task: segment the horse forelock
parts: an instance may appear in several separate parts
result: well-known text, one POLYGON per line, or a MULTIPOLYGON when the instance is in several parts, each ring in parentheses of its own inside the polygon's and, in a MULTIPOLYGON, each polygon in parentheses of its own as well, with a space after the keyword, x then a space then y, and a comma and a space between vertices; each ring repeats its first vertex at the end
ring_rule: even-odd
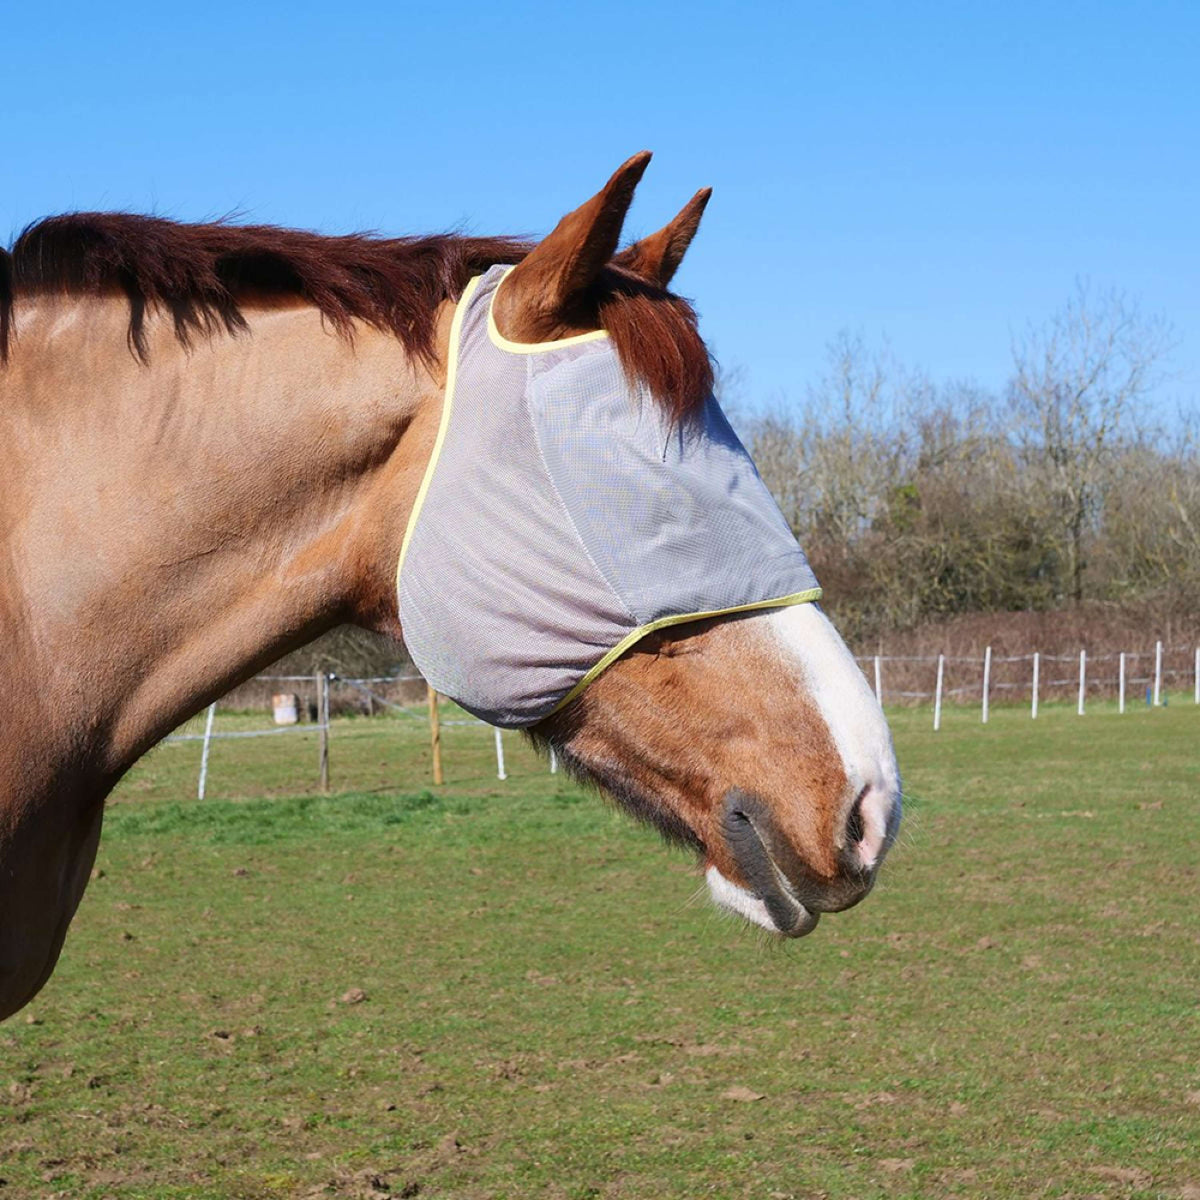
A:
MULTIPOLYGON (((46 218, 25 228, 7 252, 0 248, 0 364, 8 359, 12 343, 14 302, 22 296, 124 294, 129 304, 128 344, 139 359, 148 362, 147 313, 158 310, 170 318, 179 344, 247 330, 242 308, 250 296, 297 297, 317 308, 341 336, 352 337, 354 322, 363 322, 395 335, 409 354, 431 364, 436 358, 437 307, 460 296, 470 278, 496 264, 521 262, 533 244, 516 238, 446 234, 390 239, 363 233, 335 236, 265 225, 240 225, 225 221, 189 224, 158 217, 121 213, 78 213, 46 218)), ((712 387, 712 367, 689 302, 615 265, 604 272, 592 295, 589 319, 608 329, 626 372, 649 389, 676 420, 700 408, 712 387)))
POLYGON ((712 392, 714 380, 712 361, 699 333, 696 313, 688 301, 623 269, 611 267, 601 274, 597 311, 598 323, 606 329, 629 377, 645 385, 676 421, 698 412, 712 392))

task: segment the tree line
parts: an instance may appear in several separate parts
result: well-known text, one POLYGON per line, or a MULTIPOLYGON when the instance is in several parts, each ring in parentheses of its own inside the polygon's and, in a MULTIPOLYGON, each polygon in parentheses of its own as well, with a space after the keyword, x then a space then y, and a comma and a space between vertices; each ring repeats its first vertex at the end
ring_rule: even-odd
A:
POLYGON ((1082 284, 1051 321, 1013 340, 1011 377, 999 395, 966 383, 936 383, 867 348, 860 338, 843 334, 830 345, 827 369, 798 405, 739 419, 740 432, 826 590, 827 604, 852 643, 970 612, 1045 610, 1100 600, 1193 614, 1200 606, 1200 438, 1194 411, 1165 426, 1148 418, 1148 397, 1166 382, 1172 334, 1163 320, 1146 316, 1120 292, 1097 293, 1082 284))

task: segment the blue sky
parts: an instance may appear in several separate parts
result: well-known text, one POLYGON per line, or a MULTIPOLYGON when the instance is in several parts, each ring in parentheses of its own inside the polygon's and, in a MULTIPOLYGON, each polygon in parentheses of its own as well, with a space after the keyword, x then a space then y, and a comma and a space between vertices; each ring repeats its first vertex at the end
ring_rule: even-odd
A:
POLYGON ((126 208, 194 219, 226 213, 331 231, 423 232, 461 226, 474 231, 542 234, 639 148, 656 152, 631 216, 630 232, 646 232, 666 220, 702 184, 716 194, 677 284, 701 309, 704 330, 723 362, 745 368, 750 403, 798 396, 821 369, 825 344, 845 328, 937 377, 969 377, 997 389, 1008 374, 1010 336, 1065 302, 1078 277, 1123 289, 1175 325, 1174 380, 1156 396, 1164 411, 1200 395, 1200 6, 1193 3, 1061 3, 521 4, 235 4, 11 5, 4 18, 4 153, 0 170, 0 233, 10 234, 41 214, 71 209, 126 208))

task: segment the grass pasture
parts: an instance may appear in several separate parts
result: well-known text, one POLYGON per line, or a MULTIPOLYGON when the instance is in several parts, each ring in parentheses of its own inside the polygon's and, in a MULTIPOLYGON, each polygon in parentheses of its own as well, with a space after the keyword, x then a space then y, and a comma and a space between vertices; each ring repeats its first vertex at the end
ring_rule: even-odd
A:
POLYGON ((1200 710, 1186 704, 1120 716, 1048 706, 1034 726, 1023 709, 997 709, 984 729, 973 711, 949 709, 936 736, 924 711, 892 714, 909 802, 905 830, 874 896, 797 944, 775 944, 710 910, 691 862, 545 768, 512 738, 509 781, 499 784, 484 730, 446 730, 447 785, 433 794, 421 729, 386 720, 338 722, 333 741, 333 784, 353 779, 357 791, 312 797, 314 747, 304 737, 216 744, 210 800, 194 802, 195 748, 161 747, 125 780, 110 808, 97 869, 54 978, 30 1007, 0 1028, 0 1200, 16 1197, 693 1197, 1200 1197, 1200 710))

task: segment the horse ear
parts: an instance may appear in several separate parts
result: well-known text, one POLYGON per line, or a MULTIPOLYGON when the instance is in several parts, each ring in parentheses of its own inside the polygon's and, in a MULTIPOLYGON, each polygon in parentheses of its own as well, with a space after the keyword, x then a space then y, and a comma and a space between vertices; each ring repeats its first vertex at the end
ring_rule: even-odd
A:
POLYGON ((658 231, 638 241, 616 256, 615 263, 651 282, 665 288, 673 277, 698 229, 703 213, 712 194, 712 188, 702 188, 668 224, 658 231))
POLYGON ((615 253, 622 227, 636 187, 652 156, 645 150, 626 161, 597 194, 561 219, 552 232, 508 275, 495 297, 494 317, 503 335, 517 341, 534 342, 552 337, 575 316, 580 315, 582 297, 615 253))

